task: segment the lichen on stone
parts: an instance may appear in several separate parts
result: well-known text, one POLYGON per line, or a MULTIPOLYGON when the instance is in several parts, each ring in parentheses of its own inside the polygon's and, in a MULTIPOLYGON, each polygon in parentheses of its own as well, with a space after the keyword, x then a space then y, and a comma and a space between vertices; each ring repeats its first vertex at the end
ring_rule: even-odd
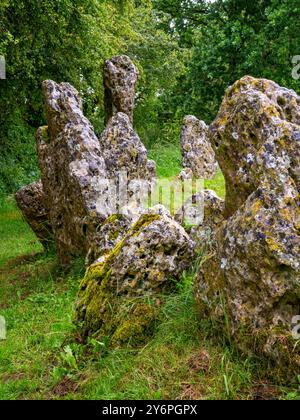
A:
POLYGON ((15 195, 16 201, 18 206, 22 212, 24 218, 32 229, 45 249, 54 248, 54 237, 52 227, 49 218, 49 213, 45 205, 45 195, 41 181, 36 181, 18 190, 15 195))
POLYGON ((300 152, 297 134, 300 130, 300 98, 293 92, 265 79, 257 79, 247 76, 238 81, 227 91, 218 116, 209 128, 211 140, 226 182, 225 219, 215 232, 214 251, 203 265, 195 282, 196 301, 201 315, 207 314, 221 324, 227 316, 229 333, 240 349, 247 353, 251 352, 271 358, 288 372, 298 372, 300 365, 300 349, 292 335, 291 319, 299 313, 300 295, 300 236, 299 232, 300 186, 300 152))
POLYGON ((104 101, 106 117, 106 124, 116 112, 121 112, 127 115, 131 123, 133 123, 133 115, 135 95, 135 87, 139 74, 137 69, 128 56, 123 55, 119 56, 115 56, 105 61, 103 74, 105 94, 105 99, 104 101))
POLYGON ((165 214, 161 215, 154 212, 143 214, 111 251, 104 255, 103 260, 93 264, 88 268, 85 276, 81 283, 76 305, 75 316, 76 322, 81 328, 83 335, 107 335, 111 337, 112 343, 119 343, 129 336, 140 335, 151 330, 151 326, 155 319, 156 309, 147 303, 149 299, 171 290, 174 284, 173 280, 178 278, 181 272, 189 266, 193 253, 193 243, 182 227, 165 214), (132 299, 136 302, 129 311, 121 312, 123 307, 132 299))
POLYGON ((210 143, 208 135, 208 128, 204 121, 200 121, 196 117, 189 115, 184 118, 184 120, 181 132, 181 148, 184 168, 179 177, 182 179, 188 179, 192 177, 201 178, 206 178, 208 179, 213 178, 216 172, 218 165, 215 159, 215 155, 210 143))

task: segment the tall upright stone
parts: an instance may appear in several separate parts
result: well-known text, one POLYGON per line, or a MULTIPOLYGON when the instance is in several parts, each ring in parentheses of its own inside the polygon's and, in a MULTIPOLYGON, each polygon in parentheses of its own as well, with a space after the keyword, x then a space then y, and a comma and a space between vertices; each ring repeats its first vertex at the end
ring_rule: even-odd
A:
POLYGON ((53 229, 61 262, 66 265, 72 256, 85 255, 88 249, 88 239, 90 232, 94 231, 96 225, 103 222, 111 213, 109 200, 106 169, 99 142, 90 123, 83 114, 81 101, 77 91, 68 83, 59 84, 47 79, 43 84, 43 91, 48 127, 43 127, 38 130, 37 137, 37 146, 46 206, 49 213, 49 219, 53 229))
POLYGON ((215 234, 215 252, 203 265, 195 283, 196 297, 201 315, 208 314, 220 323, 227 316, 227 330, 240 348, 247 353, 251 350, 260 355, 268 356, 286 369, 286 373, 299 372, 300 362, 300 351, 293 336, 292 319, 299 315, 300 289, 300 106, 300 97, 293 91, 281 87, 271 81, 247 76, 238 81, 228 89, 217 117, 210 127, 211 140, 226 181, 225 219, 215 234))
POLYGON ((125 55, 113 57, 105 62, 103 74, 104 76, 104 83, 105 95, 104 99, 106 119, 106 124, 114 114, 121 112, 127 115, 132 125, 133 122, 133 115, 135 96, 135 86, 138 79, 138 70, 129 57, 125 55))
POLYGON ((205 178, 209 179, 214 177, 215 174, 218 167, 215 157, 208 135, 208 128, 204 121, 199 120, 194 116, 189 115, 184 118, 184 120, 181 132, 181 141, 182 161, 184 169, 180 176, 183 179, 188 177, 205 178))

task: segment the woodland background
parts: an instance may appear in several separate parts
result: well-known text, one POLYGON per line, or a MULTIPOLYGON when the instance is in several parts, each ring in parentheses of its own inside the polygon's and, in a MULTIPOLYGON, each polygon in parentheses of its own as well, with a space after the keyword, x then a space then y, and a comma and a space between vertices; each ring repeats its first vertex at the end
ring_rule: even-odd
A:
POLYGON ((140 78, 137 94, 135 117, 135 128, 154 159, 169 156, 175 172, 180 165, 180 155, 172 151, 172 147, 179 144, 179 135, 182 118, 185 114, 193 114, 209 123, 215 117, 226 88, 236 80, 247 74, 257 77, 269 78, 284 86, 298 90, 300 82, 292 77, 292 58, 300 52, 300 0, 219 0, 215 1, 169 0, 0 0, 0 55, 5 56, 7 80, 0 80, 0 194, 12 193, 21 186, 39 178, 34 137, 37 127, 45 123, 41 95, 41 82, 48 77, 58 82, 68 81, 80 91, 84 99, 85 112, 99 134, 103 128, 103 102, 102 69, 104 60, 116 54, 128 54, 134 61, 140 70, 140 78))

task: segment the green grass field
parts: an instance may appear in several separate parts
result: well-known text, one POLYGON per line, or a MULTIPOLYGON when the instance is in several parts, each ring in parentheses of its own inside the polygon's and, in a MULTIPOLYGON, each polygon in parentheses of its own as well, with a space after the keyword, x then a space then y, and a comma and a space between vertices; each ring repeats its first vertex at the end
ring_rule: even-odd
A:
MULTIPOLYGON (((34 235, 23 220, 12 198, 8 197, 1 202, 0 213, 0 315, 5 317, 7 325, 7 339, 0 341, 0 399, 221 399, 268 399, 272 398, 299 399, 299 385, 279 386, 280 379, 276 377, 276 372, 263 361, 242 356, 220 336, 215 334, 209 319, 198 320, 193 305, 192 280, 196 269, 184 274, 177 287, 177 292, 168 297, 162 308, 161 317, 154 334, 145 346, 137 348, 128 347, 111 350, 103 343, 92 340, 86 345, 76 343, 70 339, 75 333, 72 321, 73 306, 80 279, 83 275, 83 261, 75 261, 71 270, 66 274, 59 270, 55 255, 44 254, 34 235)), ((177 149, 171 151, 151 152, 152 157, 157 158, 159 173, 163 176, 173 176, 180 168, 180 157, 177 149), (167 166, 162 166, 163 157, 169 157, 167 166)), ((206 185, 224 195, 223 177, 219 174, 206 185)))

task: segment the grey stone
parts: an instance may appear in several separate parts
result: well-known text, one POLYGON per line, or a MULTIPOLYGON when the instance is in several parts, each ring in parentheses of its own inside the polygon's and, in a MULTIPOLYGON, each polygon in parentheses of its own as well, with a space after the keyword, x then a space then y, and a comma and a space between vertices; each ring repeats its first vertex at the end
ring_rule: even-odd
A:
POLYGON ((291 328, 292 317, 299 314, 300 282, 300 201, 299 197, 300 187, 299 167, 300 163, 300 151, 295 134, 299 132, 300 112, 300 99, 295 92, 282 88, 273 82, 263 79, 257 79, 247 76, 236 82, 226 93, 220 112, 210 128, 213 143, 217 157, 226 180, 225 220, 215 233, 215 251, 203 265, 195 283, 196 297, 200 313, 207 314, 221 323, 225 312, 228 319, 228 331, 239 347, 247 353, 253 351, 260 355, 268 356, 289 372, 299 371, 300 363, 300 350, 295 344, 291 328))
POLYGON ((106 124, 114 114, 118 112, 124 113, 128 116, 131 123, 133 123, 133 115, 135 95, 135 86, 138 79, 138 71, 136 67, 132 62, 129 57, 125 55, 112 57, 110 60, 105 61, 104 68, 105 105, 106 119, 106 124))
POLYGON ((207 125, 202 121, 198 120, 196 117, 189 115, 184 118, 181 134, 181 146, 183 161, 183 167, 191 170, 191 172, 185 169, 183 174, 182 172, 180 176, 184 179, 187 179, 192 175, 197 178, 206 178, 208 179, 213 178, 218 167, 217 163, 215 159, 214 152, 210 144, 207 125))
POLYGON ((37 237, 46 250, 50 248, 54 245, 54 240, 52 227, 49 221, 49 215, 44 203, 45 200, 44 193, 41 181, 36 181, 18 190, 15 195, 16 201, 26 221, 35 233, 37 237))

